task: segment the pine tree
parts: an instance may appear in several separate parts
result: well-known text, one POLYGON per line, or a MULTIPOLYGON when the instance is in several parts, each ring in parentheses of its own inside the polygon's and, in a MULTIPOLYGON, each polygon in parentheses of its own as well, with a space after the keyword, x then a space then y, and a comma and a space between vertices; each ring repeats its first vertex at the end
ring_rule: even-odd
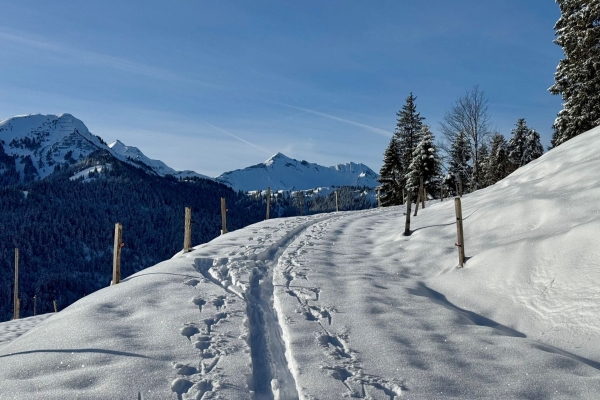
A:
POLYGON ((465 189, 472 175, 472 168, 470 164, 471 156, 471 148, 469 140, 464 132, 460 131, 452 143, 452 146, 450 152, 450 162, 449 171, 451 175, 451 179, 447 183, 451 185, 458 184, 458 182, 462 182, 463 189, 464 187, 465 189))
POLYGON ((420 140, 420 133, 423 126, 422 122, 425 118, 420 116, 420 114, 416 110, 416 106, 415 102, 416 98, 412 93, 406 98, 406 103, 397 114, 398 115, 396 130, 394 134, 398 144, 398 150, 400 158, 405 170, 407 169, 411 162, 413 152, 420 140))
POLYGON ((428 126, 424 125, 419 133, 421 139, 414 150, 412 159, 408 169, 407 180, 407 189, 415 193, 420 185, 420 179, 423 178, 424 185, 427 193, 433 193, 437 188, 437 178, 440 173, 439 161, 437 158, 437 151, 434 142, 434 138, 428 126))
POLYGON ((526 138, 529 132, 529 128, 527 127, 525 119, 523 117, 517 121, 516 127, 512 131, 512 136, 508 143, 509 159, 513 166, 513 170, 514 170, 524 165, 523 160, 526 138))
POLYGON ((524 150, 522 161, 524 165, 542 156, 544 152, 543 147, 541 143, 540 136, 534 129, 530 129, 525 139, 524 150))
POLYGON ((508 145, 503 135, 499 133, 495 133, 492 137, 489 156, 488 156, 485 168, 485 178, 487 185, 492 185, 504 178, 510 173, 510 164, 508 154, 508 145))
POLYGON ((560 8, 561 16, 554 27, 556 38, 554 43, 561 46, 566 57, 559 62, 555 75, 555 82, 548 90, 553 94, 561 94, 563 101, 563 108, 559 113, 553 125, 554 131, 550 147, 555 147, 576 136, 600 124, 600 2, 587 0, 556 0, 560 8))
POLYGON ((487 163, 489 156, 489 150, 487 144, 483 143, 479 150, 479 154, 478 158, 476 172, 478 177, 475 177, 475 181, 479 182, 478 188, 484 188, 490 185, 486 179, 487 163))
POLYGON ((402 204, 402 187, 401 182, 403 174, 403 169, 398 150, 398 144, 396 138, 393 136, 384 154, 383 166, 380 171, 380 175, 378 179, 381 184, 381 189, 380 198, 382 206, 390 206, 402 204))

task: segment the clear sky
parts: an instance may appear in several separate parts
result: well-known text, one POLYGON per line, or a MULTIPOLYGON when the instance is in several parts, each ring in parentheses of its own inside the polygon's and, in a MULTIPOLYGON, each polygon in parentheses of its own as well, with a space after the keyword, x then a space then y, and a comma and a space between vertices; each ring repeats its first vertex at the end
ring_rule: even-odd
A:
POLYGON ((456 98, 477 83, 487 94, 493 127, 508 137, 518 118, 526 118, 528 125, 540 132, 545 147, 549 144, 552 124, 562 100, 546 91, 552 84, 555 68, 564 53, 555 43, 553 27, 560 14, 558 7, 552 0, 481 0, 359 1, 343 0, 253 1, 71 0, 3 2, 0 29, 0 120, 19 114, 41 113, 48 114, 71 113, 108 142, 117 138, 176 169, 190 169, 211 176, 264 161, 278 151, 292 157, 329 166, 350 161, 365 163, 378 172, 384 152, 395 126, 396 114, 411 91, 417 96, 417 108, 437 136, 441 119, 456 98))

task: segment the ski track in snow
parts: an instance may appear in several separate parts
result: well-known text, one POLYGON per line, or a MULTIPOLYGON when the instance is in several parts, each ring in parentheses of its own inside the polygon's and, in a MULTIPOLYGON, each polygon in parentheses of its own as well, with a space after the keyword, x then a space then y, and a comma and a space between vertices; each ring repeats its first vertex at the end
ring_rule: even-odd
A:
MULTIPOLYGON (((315 322, 315 345, 321 348, 323 354, 328 361, 321 364, 321 370, 327 374, 331 380, 341 382, 348 391, 341 396, 355 398, 395 400, 405 389, 401 381, 368 374, 363 367, 359 354, 350 347, 350 334, 346 332, 333 332, 330 327, 337 311, 336 307, 321 304, 320 299, 321 288, 310 283, 310 269, 303 265, 303 255, 310 251, 316 242, 320 241, 332 223, 344 218, 343 214, 334 218, 320 221, 309 228, 291 244, 280 259, 275 271, 275 284, 281 288, 277 294, 295 299, 298 305, 295 311, 309 321, 315 322)), ((313 400, 313 396, 305 391, 301 391, 299 398, 313 400)), ((293 360, 291 353, 291 346, 288 341, 287 346, 289 359, 293 360)), ((278 312, 284 316, 283 309, 279 303, 278 312)), ((370 214, 376 212, 376 210, 368 210, 361 213, 370 214)), ((298 370, 292 366, 292 371, 297 376, 298 370)), ((290 323, 289 317, 284 323, 290 323)))
POLYGON ((219 389, 227 383, 219 373, 218 362, 228 356, 227 341, 221 327, 230 315, 244 316, 247 331, 243 336, 251 354, 252 364, 252 376, 247 379, 255 400, 282 400, 298 398, 295 381, 286 358, 285 346, 277 314, 273 307, 273 271, 283 253, 296 238, 316 223, 320 223, 334 217, 332 215, 322 214, 315 216, 284 220, 275 227, 262 227, 252 231, 252 236, 248 240, 252 245, 239 246, 239 251, 231 251, 224 257, 195 257, 194 266, 203 278, 185 279, 184 285, 206 293, 208 287, 219 288, 223 294, 210 297, 203 294, 196 295, 190 300, 190 305, 198 308, 201 318, 197 321, 184 324, 180 329, 181 335, 197 349, 200 360, 197 364, 174 362, 173 366, 178 377, 171 381, 171 388, 179 400, 219 397, 219 389), (233 310, 231 304, 237 305, 233 310))

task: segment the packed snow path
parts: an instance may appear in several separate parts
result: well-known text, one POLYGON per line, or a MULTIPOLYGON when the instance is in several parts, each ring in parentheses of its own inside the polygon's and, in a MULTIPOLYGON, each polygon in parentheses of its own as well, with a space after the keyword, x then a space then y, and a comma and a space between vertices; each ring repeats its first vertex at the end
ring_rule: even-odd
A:
MULTIPOLYGON (((418 398, 512 398, 535 399, 558 398, 596 398, 600 393, 600 364, 528 338, 526 334, 454 305, 442 294, 428 287, 425 282, 440 272, 425 267, 438 250, 410 253, 409 242, 427 240, 424 230, 441 228, 412 222, 416 230, 411 237, 400 236, 389 219, 389 211, 361 212, 361 219, 351 214, 316 223, 293 242, 283 254, 275 274, 276 308, 285 316, 283 326, 293 371, 301 398, 333 399, 345 397, 375 399, 418 398), (395 246, 390 246, 390 236, 394 236, 395 246)), ((440 251, 455 253, 450 236, 447 248, 440 251)), ((396 211, 397 222, 402 214, 396 211)))

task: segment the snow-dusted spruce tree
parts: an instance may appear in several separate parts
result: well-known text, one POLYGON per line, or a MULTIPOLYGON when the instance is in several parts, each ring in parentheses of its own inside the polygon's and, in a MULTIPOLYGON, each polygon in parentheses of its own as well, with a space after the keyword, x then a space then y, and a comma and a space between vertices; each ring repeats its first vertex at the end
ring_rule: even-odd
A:
POLYGON ((380 198, 382 206, 390 206, 402 204, 402 188, 401 183, 404 173, 398 150, 398 144, 396 138, 392 137, 388 146, 385 151, 384 155, 383 164, 380 171, 380 175, 378 179, 381 184, 380 198))
POLYGON ((471 148, 469 138, 461 130, 454 139, 450 151, 449 174, 451 175, 450 179, 446 179, 446 183, 451 186, 450 189, 455 190, 454 186, 462 182, 463 192, 465 192, 472 176, 471 155, 471 148))
MULTIPOLYGON (((413 152, 420 140, 420 133, 423 126, 422 122, 425 118, 421 116, 416 110, 416 106, 415 102, 416 98, 412 93, 406 98, 406 103, 397 114, 398 118, 394 136, 397 140, 400 159, 404 167, 405 175, 412 160, 412 156, 413 152)), ((404 175, 402 183, 406 183, 404 175)))
POLYGON ((413 152, 413 156, 410 164, 408 168, 407 181, 406 188, 412 192, 416 200, 417 190, 420 185, 420 179, 423 178, 424 185, 427 193, 432 194, 438 189, 439 185, 437 178, 440 173, 439 161, 437 157, 437 151, 434 142, 434 138, 428 126, 424 125, 419 133, 421 139, 413 152))
POLYGON ((600 124, 600 1, 582 0, 556 0, 561 12, 561 16, 554 27, 556 38, 553 42, 562 47, 565 58, 559 61, 555 75, 555 82, 548 90, 553 94, 561 94, 563 101, 563 108, 559 113, 553 125, 554 131, 550 147, 555 147, 576 136, 600 124))
POLYGON ((512 136, 508 142, 509 159, 513 166, 513 170, 515 170, 523 165, 523 157, 526 137, 529 131, 524 118, 522 118, 517 121, 516 126, 511 132, 512 136))
POLYGON ((478 179, 481 175, 476 171, 479 164, 480 147, 487 141, 491 133, 489 126, 490 124, 487 103, 488 102, 483 91, 476 85, 469 91, 468 91, 453 104, 451 108, 445 115, 443 120, 440 124, 441 129, 446 141, 444 150, 449 153, 452 151, 452 146, 460 132, 468 138, 470 152, 470 156, 473 174, 468 177, 468 181, 472 183, 472 190, 478 189, 478 179))
POLYGON ((486 161, 485 172, 485 178, 487 185, 492 185, 504 178, 509 174, 510 168, 510 164, 508 156, 508 145, 503 135, 499 133, 496 133, 492 136, 489 155, 486 161))
POLYGON ((542 156, 544 152, 543 145, 542 147, 540 136, 534 129, 530 129, 525 139, 524 150, 522 161, 523 165, 524 165, 542 156))
POLYGON ((475 180, 478 182, 479 188, 484 188, 490 185, 489 184, 486 179, 486 170, 487 162, 489 155, 489 151, 488 146, 485 142, 480 146, 479 151, 478 162, 476 170, 478 175, 475 180))

